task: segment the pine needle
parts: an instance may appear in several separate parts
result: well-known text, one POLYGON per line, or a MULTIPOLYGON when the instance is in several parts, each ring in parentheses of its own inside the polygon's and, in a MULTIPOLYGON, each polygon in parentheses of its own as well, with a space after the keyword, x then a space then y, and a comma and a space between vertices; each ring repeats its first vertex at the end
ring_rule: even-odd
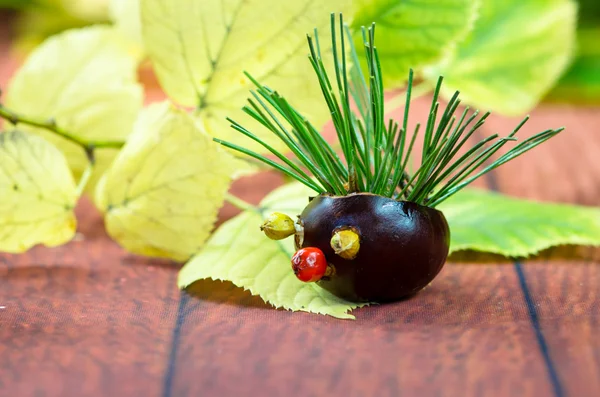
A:
POLYGON ((314 71, 333 122, 341 149, 343 161, 313 125, 283 97, 246 74, 256 87, 243 110, 283 142, 299 161, 292 161, 237 122, 229 119, 232 127, 241 134, 258 143, 277 158, 278 162, 235 144, 216 139, 220 144, 259 160, 299 181, 320 194, 344 195, 355 192, 366 192, 434 207, 488 172, 523 154, 561 132, 562 128, 543 131, 516 145, 516 134, 527 121, 527 117, 505 138, 495 134, 479 141, 459 157, 459 152, 489 116, 489 112, 478 118, 479 112, 466 108, 458 118, 455 114, 460 105, 459 92, 455 93, 443 109, 438 101, 443 80, 440 76, 435 87, 423 134, 420 165, 412 175, 406 170, 411 162, 416 140, 419 135, 420 124, 416 124, 409 137, 409 117, 414 76, 413 70, 409 70, 404 112, 401 124, 393 120, 385 121, 383 74, 375 41, 375 24, 360 31, 363 42, 363 66, 349 28, 344 24, 341 13, 337 24, 335 14, 331 14, 331 55, 335 76, 329 77, 317 30, 312 38, 308 35, 309 61, 314 71), (505 154, 487 163, 501 148, 509 144, 514 144, 505 154))

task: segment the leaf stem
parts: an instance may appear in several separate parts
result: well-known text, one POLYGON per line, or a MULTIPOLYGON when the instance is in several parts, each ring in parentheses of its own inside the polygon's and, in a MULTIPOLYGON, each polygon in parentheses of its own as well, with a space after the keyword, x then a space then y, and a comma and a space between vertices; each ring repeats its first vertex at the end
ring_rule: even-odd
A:
POLYGON ((125 143, 124 141, 98 141, 88 142, 62 129, 56 124, 55 120, 51 119, 44 121, 20 115, 12 111, 0 104, 0 118, 5 119, 13 125, 24 124, 34 127, 45 129, 52 132, 57 135, 76 144, 84 149, 88 155, 95 149, 102 148, 113 148, 118 149, 123 147, 125 143))
POLYGON ((82 175, 78 183, 76 191, 77 197, 81 197, 82 194, 89 181, 92 174, 95 163, 92 158, 89 162, 82 175))
POLYGON ((244 211, 249 211, 258 212, 259 208, 245 201, 237 196, 236 196, 231 193, 227 192, 225 196, 225 200, 236 207, 237 208, 244 211))

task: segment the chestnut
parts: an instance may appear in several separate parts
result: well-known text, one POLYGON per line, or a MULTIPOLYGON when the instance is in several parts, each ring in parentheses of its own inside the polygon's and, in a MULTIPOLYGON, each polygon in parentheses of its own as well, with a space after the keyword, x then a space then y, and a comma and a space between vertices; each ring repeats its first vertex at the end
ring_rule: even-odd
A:
POLYGON ((397 200, 368 193, 357 193, 344 196, 320 195, 312 199, 297 220, 304 232, 296 235, 296 248, 315 247, 321 249, 333 271, 318 281, 319 285, 339 297, 356 302, 382 302, 395 301, 414 294, 429 284, 442 269, 449 251, 450 231, 444 215, 438 210, 411 202, 397 200), (360 237, 360 247, 354 259, 346 259, 335 252, 331 244, 332 236, 339 230, 352 230, 360 237))

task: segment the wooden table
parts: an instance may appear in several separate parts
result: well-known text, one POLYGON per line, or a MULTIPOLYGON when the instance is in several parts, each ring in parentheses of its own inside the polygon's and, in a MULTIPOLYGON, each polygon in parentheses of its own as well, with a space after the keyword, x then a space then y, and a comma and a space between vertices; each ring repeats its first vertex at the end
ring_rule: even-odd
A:
MULTIPOLYGON (((229 283, 202 281, 183 294, 175 288, 178 264, 128 255, 106 236, 101 217, 86 200, 78 208, 80 239, 57 249, 36 248, 24 255, 0 255, 0 396, 325 396, 599 396, 600 390, 600 264, 598 250, 569 248, 550 251, 535 259, 517 262, 494 259, 476 264, 451 260, 432 286, 408 301, 355 310, 356 321, 344 321, 318 315, 275 310, 229 283)), ((565 124, 567 132, 479 183, 492 189, 518 196, 591 205, 600 205, 600 109, 545 105, 534 111, 529 131, 565 124)), ((272 173, 236 183, 234 192, 255 203, 281 180, 272 173)), ((0 48, 0 86, 12 67, 0 48)), ((507 130, 510 121, 494 117, 488 128, 507 130)), ((235 209, 225 206, 220 220, 233 216, 235 209)))

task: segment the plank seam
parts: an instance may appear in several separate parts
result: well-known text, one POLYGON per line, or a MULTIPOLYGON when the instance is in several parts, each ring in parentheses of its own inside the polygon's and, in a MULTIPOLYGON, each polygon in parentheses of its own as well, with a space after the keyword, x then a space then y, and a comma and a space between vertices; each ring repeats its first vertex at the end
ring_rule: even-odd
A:
MULTIPOLYGON (((546 369, 552 385, 553 392, 555 397, 565 397, 564 390, 559 378, 544 335, 541 329, 535 303, 528 286, 525 274, 519 261, 514 261, 513 263, 519 281, 519 285, 524 297, 530 319, 535 335, 538 346, 543 358, 546 369)), ((493 191, 500 192, 499 184, 496 178, 496 174, 492 171, 486 175, 489 188, 493 191)))
POLYGON ((172 395, 173 384, 179 347, 181 338, 181 332, 185 320, 186 314, 185 307, 190 297, 183 291, 181 291, 177 311, 175 325, 173 331, 172 341, 167 364, 167 367, 164 379, 162 397, 171 397, 172 395))
POLYGON ((534 329, 539 348, 544 360, 553 389, 555 397, 564 397, 564 391, 560 381, 555 367, 550 355, 549 349, 547 343, 540 326, 539 319, 536 307, 527 284, 526 277, 523 271, 521 263, 515 260, 514 265, 519 281, 519 284, 524 295, 525 301, 531 322, 534 329))

